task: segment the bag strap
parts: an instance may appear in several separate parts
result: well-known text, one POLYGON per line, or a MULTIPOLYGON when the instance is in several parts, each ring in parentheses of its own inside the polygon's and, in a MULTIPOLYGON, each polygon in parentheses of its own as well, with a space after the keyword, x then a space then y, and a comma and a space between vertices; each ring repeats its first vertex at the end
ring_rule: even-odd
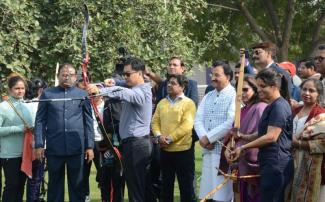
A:
POLYGON ((8 103, 12 108, 21 120, 26 128, 29 128, 27 121, 24 119, 22 115, 21 115, 13 104, 11 100, 9 98, 7 101, 8 103))

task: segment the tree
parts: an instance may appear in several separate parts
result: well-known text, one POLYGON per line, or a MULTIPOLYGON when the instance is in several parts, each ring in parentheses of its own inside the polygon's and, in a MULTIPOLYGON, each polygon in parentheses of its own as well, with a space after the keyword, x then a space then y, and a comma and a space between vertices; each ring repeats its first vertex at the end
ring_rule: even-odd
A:
POLYGON ((23 3, 16 1, 4 0, 0 2, 0 69, 1 67, 0 76, 0 82, 4 82, 4 78, 11 72, 18 72, 24 75, 28 76, 31 71, 30 64, 31 60, 30 56, 33 52, 38 47, 37 43, 40 38, 40 32, 41 28, 37 19, 40 14, 36 4, 32 1, 29 3, 23 3))
MULTIPOLYGON (((278 0, 271 1, 267 0, 253 1, 233 0, 229 1, 219 0, 211 0, 207 2, 217 14, 216 22, 222 18, 224 23, 230 31, 227 42, 222 44, 222 46, 231 47, 232 44, 237 49, 243 46, 247 47, 259 41, 272 41, 278 46, 278 57, 279 61, 290 59, 292 60, 298 57, 307 57, 312 55, 314 49, 320 44, 325 42, 325 28, 324 24, 325 20, 325 4, 320 0, 313 1, 293 0, 282 1, 278 0)), ((228 54, 233 50, 231 49, 225 53, 228 54)))
MULTIPOLYGON (((202 62, 205 54, 211 46, 216 48, 227 32, 226 28, 220 32, 208 32, 219 26, 216 22, 211 22, 202 36, 207 40, 197 40, 192 31, 188 28, 188 24, 194 25, 198 22, 197 15, 207 10, 205 0, 180 1, 162 0, 144 0, 134 1, 130 0, 124 1, 114 0, 110 1, 94 1, 87 3, 91 18, 90 24, 88 28, 88 48, 90 55, 89 73, 94 80, 101 80, 109 75, 113 71, 116 60, 119 56, 117 49, 124 46, 130 54, 143 58, 148 66, 158 73, 163 71, 169 57, 175 55, 183 57, 189 66, 202 62), (204 42, 209 41, 214 43, 204 42)), ((81 62, 81 30, 83 22, 83 0, 40 0, 19 2, 20 4, 7 0, 0 2, 0 19, 2 23, 0 29, 0 37, 6 42, 2 47, 7 52, 0 52, 2 67, 6 70, 0 75, 3 79, 9 71, 17 71, 29 77, 37 76, 53 82, 56 63, 71 62, 78 67, 81 62), (14 49, 15 43, 27 45, 13 57, 8 57, 14 49), (6 26, 17 31, 17 38, 14 40, 6 26), (12 13, 9 18, 1 14, 12 13), (20 60, 23 55, 24 60, 20 60)))

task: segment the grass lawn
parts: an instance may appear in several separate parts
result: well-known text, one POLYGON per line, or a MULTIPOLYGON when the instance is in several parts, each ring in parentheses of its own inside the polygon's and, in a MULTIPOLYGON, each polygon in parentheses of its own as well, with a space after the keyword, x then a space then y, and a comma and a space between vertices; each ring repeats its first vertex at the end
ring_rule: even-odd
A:
MULTIPOLYGON (((101 202, 100 191, 97 186, 97 182, 95 181, 96 171, 94 164, 92 167, 90 179, 90 183, 91 201, 94 202, 101 202)), ((200 178, 201 174, 201 166, 202 162, 201 149, 199 145, 200 144, 196 144, 195 151, 195 167, 197 186, 197 190, 198 192, 200 178)), ((174 196, 175 200, 173 201, 177 202, 180 201, 179 191, 177 182, 176 180, 175 187, 174 196)), ((67 183, 65 185, 65 201, 68 201, 69 197, 68 196, 68 192, 67 183)), ((127 202, 128 200, 127 190, 126 189, 125 196, 125 201, 127 202)), ((65 182, 67 182, 67 180, 66 178, 65 182)))

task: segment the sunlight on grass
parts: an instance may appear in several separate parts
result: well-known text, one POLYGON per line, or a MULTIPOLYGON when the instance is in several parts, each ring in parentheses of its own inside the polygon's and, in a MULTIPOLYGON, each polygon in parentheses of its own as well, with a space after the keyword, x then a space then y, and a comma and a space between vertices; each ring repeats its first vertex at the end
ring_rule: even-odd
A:
MULTIPOLYGON (((100 191, 98 187, 98 185, 95 179, 96 175, 96 169, 94 165, 95 164, 93 164, 91 172, 90 180, 90 191, 91 201, 94 202, 101 202, 100 191)), ((198 194, 200 175, 201 177, 201 166, 202 162, 201 149, 198 143, 197 142, 195 149, 195 171, 197 184, 196 189, 196 190, 198 194)), ((180 195, 177 181, 177 179, 175 183, 174 196, 175 202, 179 202, 180 200, 180 195)), ((68 193, 67 180, 66 178, 65 180, 65 201, 69 201, 68 193)), ((128 201, 127 190, 126 188, 125 193, 125 200, 123 201, 127 202, 128 201)), ((46 180, 47 182, 47 178, 46 176, 46 180)), ((2 181, 4 181, 3 178, 2 181)))

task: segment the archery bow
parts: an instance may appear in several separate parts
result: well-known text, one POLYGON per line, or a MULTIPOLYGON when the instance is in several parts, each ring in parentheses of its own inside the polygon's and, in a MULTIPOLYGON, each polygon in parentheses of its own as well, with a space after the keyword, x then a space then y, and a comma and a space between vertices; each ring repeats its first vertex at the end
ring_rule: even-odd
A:
MULTIPOLYGON (((242 93, 242 89, 244 77, 245 58, 245 54, 244 53, 245 49, 241 49, 240 52, 240 64, 239 75, 237 85, 236 102, 235 109, 235 113, 234 128, 236 131, 236 133, 239 133, 240 125, 240 117, 241 109, 242 93)), ((234 148, 235 146, 234 136, 232 136, 231 141, 231 147, 234 148)))
MULTIPOLYGON (((120 167, 120 174, 122 174, 123 170, 122 160, 121 159, 122 157, 119 151, 113 144, 107 132, 106 131, 104 126, 102 117, 99 112, 96 103, 94 99, 91 95, 90 100, 91 104, 100 130, 103 136, 104 140, 105 143, 108 149, 112 150, 114 157, 118 162, 120 167)), ((86 4, 84 4, 84 15, 85 21, 83 26, 82 39, 82 54, 83 58, 82 63, 82 75, 85 87, 86 85, 87 87, 89 83, 89 79, 87 75, 87 69, 89 61, 89 56, 87 50, 87 30, 89 23, 89 15, 88 8, 86 4)))
MULTIPOLYGON (((245 54, 244 53, 245 49, 241 48, 240 51, 240 64, 239 75, 237 83, 236 101, 235 110, 235 114, 234 127, 233 127, 235 132, 238 135, 240 128, 240 121, 242 98, 242 89, 244 77, 245 58, 245 54)), ((231 138, 231 140, 230 145, 231 149, 235 149, 235 143, 234 134, 231 138)), ((236 201, 240 199, 240 193, 238 192, 234 192, 235 194, 234 196, 236 201)), ((237 176, 238 176, 238 171, 239 170, 235 169, 233 170, 232 171, 232 175, 237 176)), ((238 183, 236 183, 236 180, 233 180, 234 184, 235 185, 233 186, 238 188, 238 183)))
MULTIPOLYGON (((73 98, 61 98, 45 99, 41 99, 25 100, 21 101, 25 103, 44 102, 53 102, 70 101, 78 100, 81 101, 90 100, 91 98, 95 98, 101 96, 105 97, 106 93, 101 93, 103 94, 90 95, 85 97, 73 98)), ((115 90, 111 91, 113 92, 117 92, 123 90, 121 89, 117 89, 115 90)))

